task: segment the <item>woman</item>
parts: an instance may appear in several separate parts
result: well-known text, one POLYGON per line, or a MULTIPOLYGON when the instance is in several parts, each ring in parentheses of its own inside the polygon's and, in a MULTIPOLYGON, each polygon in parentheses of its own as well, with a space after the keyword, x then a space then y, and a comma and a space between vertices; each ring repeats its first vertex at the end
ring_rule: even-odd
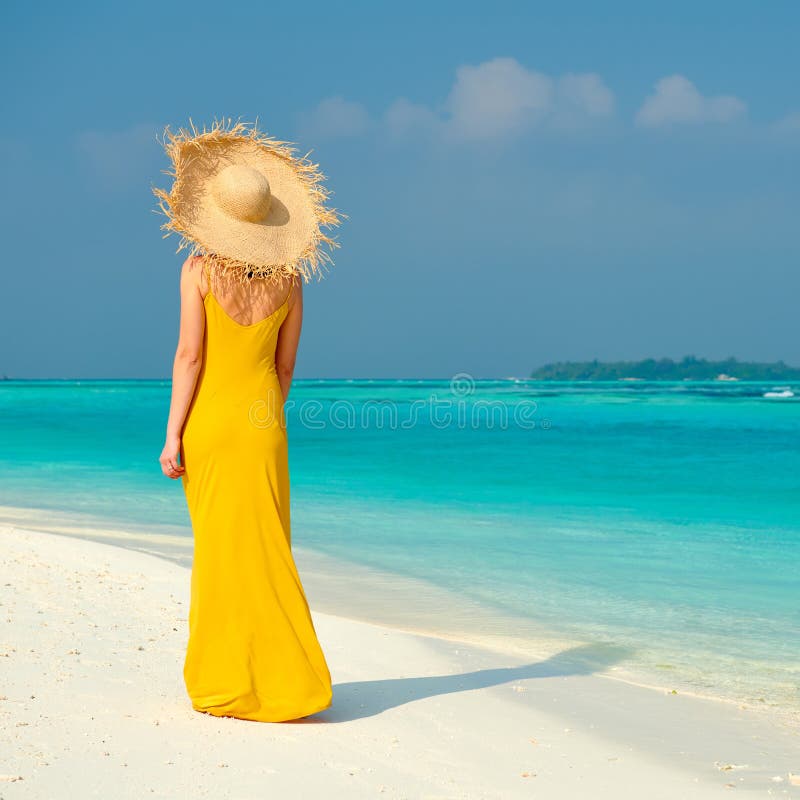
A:
POLYGON ((287 434, 282 410, 290 389, 302 323, 302 281, 318 269, 321 244, 336 245, 318 229, 340 222, 336 212, 324 207, 325 193, 316 166, 295 157, 289 148, 240 123, 232 127, 216 122, 210 131, 179 131, 166 147, 176 169, 171 193, 154 190, 168 219, 165 229, 179 231, 195 251, 184 263, 180 280, 181 318, 165 444, 160 461, 165 476, 182 480, 194 535, 189 636, 183 674, 193 709, 215 715, 262 721, 299 719, 331 706, 331 679, 292 554, 287 434))

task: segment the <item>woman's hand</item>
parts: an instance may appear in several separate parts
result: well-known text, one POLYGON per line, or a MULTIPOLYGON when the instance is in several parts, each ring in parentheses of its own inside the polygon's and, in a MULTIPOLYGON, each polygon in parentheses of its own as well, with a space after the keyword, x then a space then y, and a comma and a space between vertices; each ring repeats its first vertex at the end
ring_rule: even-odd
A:
POLYGON ((179 458, 181 443, 180 437, 168 437, 161 455, 159 459, 162 469, 164 475, 173 479, 178 479, 184 474, 185 468, 179 464, 179 458))

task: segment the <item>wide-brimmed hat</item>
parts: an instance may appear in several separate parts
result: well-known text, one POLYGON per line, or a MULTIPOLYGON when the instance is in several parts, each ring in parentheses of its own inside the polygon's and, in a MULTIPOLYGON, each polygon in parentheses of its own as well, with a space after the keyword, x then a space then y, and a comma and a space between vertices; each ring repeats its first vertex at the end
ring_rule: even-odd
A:
POLYGON ((298 157, 291 143, 276 140, 257 130, 257 123, 215 120, 211 127, 200 130, 190 121, 190 130, 181 129, 174 133, 166 126, 162 143, 172 162, 172 169, 164 172, 175 178, 170 192, 153 187, 160 210, 168 219, 161 227, 165 231, 164 238, 175 232, 181 236, 177 252, 188 246, 191 255, 202 255, 236 278, 300 276, 307 282, 312 275, 321 276, 327 264, 334 263, 327 248, 339 247, 338 243, 321 229, 338 225, 345 215, 325 205, 330 193, 323 185, 324 176, 308 156, 298 157))

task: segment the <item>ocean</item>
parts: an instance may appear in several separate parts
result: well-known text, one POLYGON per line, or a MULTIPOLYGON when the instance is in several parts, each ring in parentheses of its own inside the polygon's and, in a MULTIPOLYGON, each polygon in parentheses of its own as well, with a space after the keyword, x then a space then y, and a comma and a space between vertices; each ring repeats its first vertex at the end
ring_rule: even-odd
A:
MULTIPOLYGON (((689 692, 800 716, 800 387, 742 382, 548 382, 474 379, 463 374, 448 380, 297 380, 287 407, 292 488, 292 546, 314 562, 326 589, 311 597, 312 607, 532 653, 583 643, 616 654, 610 675, 672 691, 689 692)), ((170 397, 169 381, 3 381, 0 385, 0 520, 19 522, 20 509, 44 509, 38 517, 64 521, 65 530, 115 528, 136 533, 129 544, 174 558, 167 541, 192 542, 181 484, 162 477, 158 462, 170 397)))

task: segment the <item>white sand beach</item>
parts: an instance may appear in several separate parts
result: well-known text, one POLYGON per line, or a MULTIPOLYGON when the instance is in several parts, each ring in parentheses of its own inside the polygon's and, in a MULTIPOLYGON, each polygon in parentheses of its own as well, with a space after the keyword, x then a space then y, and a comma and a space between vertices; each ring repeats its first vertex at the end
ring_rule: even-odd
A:
POLYGON ((314 621, 334 679, 333 707, 309 718, 285 723, 259 723, 209 716, 191 710, 181 674, 186 639, 190 572, 185 566, 129 548, 7 524, 0 526, 0 798, 275 798, 580 798, 716 798, 744 792, 751 796, 800 798, 800 733, 751 708, 631 685, 588 669, 579 648, 535 661, 453 640, 423 635, 315 611, 313 593, 308 593, 314 621))

